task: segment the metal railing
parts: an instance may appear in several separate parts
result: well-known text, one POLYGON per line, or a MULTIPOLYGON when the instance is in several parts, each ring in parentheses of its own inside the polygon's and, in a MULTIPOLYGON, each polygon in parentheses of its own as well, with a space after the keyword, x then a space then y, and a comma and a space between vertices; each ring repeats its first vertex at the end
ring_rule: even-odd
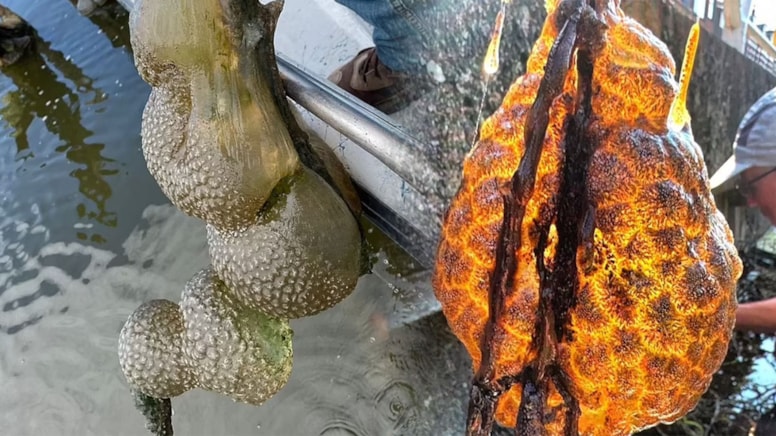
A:
POLYGON ((420 192, 441 183, 439 177, 433 170, 431 165, 419 151, 423 148, 416 139, 405 132, 388 117, 348 94, 328 81, 308 73, 296 63, 279 52, 277 58, 280 72, 289 97, 333 128, 345 135, 420 192))
MULTIPOLYGON (((391 193, 385 189, 370 189, 354 180, 359 188, 363 210, 373 223, 411 255, 424 267, 432 267, 439 229, 435 220, 418 220, 417 213, 428 209, 428 205, 434 201, 425 195, 444 182, 421 151, 424 147, 414 138, 397 126, 390 118, 351 96, 329 82, 317 76, 310 74, 297 64, 278 52, 277 57, 279 68, 288 97, 332 128, 348 138, 355 145, 376 159, 396 176, 391 183, 399 184, 404 183, 412 187, 416 195, 409 195, 402 198, 401 205, 397 208, 391 193)), ((362 164, 377 172, 382 170, 362 160, 362 164)))
POLYGON ((743 28, 737 27, 740 31, 734 35, 735 40, 729 40, 730 34, 724 37, 722 33, 725 2, 718 0, 669 0, 674 6, 682 9, 705 21, 713 23, 715 35, 719 36, 723 41, 741 51, 745 57, 753 61, 771 74, 776 75, 776 46, 767 38, 760 31, 744 13, 740 18, 740 23, 743 28), (703 14, 696 14, 697 6, 703 4, 703 14))
POLYGON ((756 28, 747 23, 747 27, 746 38, 744 48, 744 55, 749 59, 761 66, 767 71, 776 76, 776 47, 756 28))
MULTIPOLYGON (((278 65, 286 91, 289 97, 307 111, 349 139, 356 146, 374 158, 396 176, 391 183, 399 184, 406 183, 417 194, 403 197, 401 207, 397 207, 393 193, 386 189, 370 189, 357 183, 366 215, 371 218, 372 222, 427 268, 431 265, 439 229, 429 222, 420 222, 414 214, 418 211, 423 211, 430 200, 424 195, 444 182, 421 152, 423 148, 416 139, 405 132, 390 118, 351 96, 324 79, 309 73, 296 63, 281 53, 277 53, 278 65)), ((121 5, 131 12, 138 5, 138 0, 117 0, 121 5)), ((373 170, 385 175, 385 171, 375 165, 363 163, 373 170)))

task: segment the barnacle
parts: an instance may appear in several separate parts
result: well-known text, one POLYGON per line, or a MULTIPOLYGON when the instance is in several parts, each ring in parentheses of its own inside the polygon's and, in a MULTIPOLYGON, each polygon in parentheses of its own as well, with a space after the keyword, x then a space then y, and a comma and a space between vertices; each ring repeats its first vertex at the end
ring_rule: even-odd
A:
POLYGON ((476 371, 470 408, 470 429, 489 425, 477 412, 487 411, 489 398, 497 398, 495 420, 508 427, 543 428, 556 435, 576 428, 582 435, 617 435, 675 420, 693 408, 723 360, 732 331, 736 303, 734 290, 741 268, 729 228, 714 203, 700 149, 692 137, 683 96, 674 78, 675 66, 665 45, 619 9, 619 1, 547 1, 548 18, 529 58, 526 73, 514 82, 498 110, 483 124, 478 142, 464 161, 462 183, 445 216, 434 276, 434 288, 450 327, 470 353, 476 371))

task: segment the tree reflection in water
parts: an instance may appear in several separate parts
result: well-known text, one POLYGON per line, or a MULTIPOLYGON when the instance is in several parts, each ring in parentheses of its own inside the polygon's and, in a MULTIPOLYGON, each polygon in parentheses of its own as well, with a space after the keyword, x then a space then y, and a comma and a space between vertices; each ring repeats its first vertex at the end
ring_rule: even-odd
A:
MULTIPOLYGON (((53 48, 50 42, 36 35, 33 50, 16 63, 3 69, 3 73, 11 80, 16 89, 3 95, 0 117, 9 127, 17 149, 17 160, 26 160, 35 156, 28 137, 30 126, 37 120, 42 121, 48 131, 62 142, 55 149, 78 167, 69 174, 78 180, 79 190, 88 201, 80 201, 75 210, 79 218, 94 221, 108 227, 117 227, 117 213, 107 208, 106 204, 112 193, 109 177, 118 174, 119 169, 114 160, 103 155, 105 144, 87 141, 95 133, 84 127, 81 114, 82 104, 91 105, 102 103, 108 98, 108 94, 94 85, 94 81, 68 56, 53 48)), ((110 41, 114 47, 124 47, 129 51, 128 13, 117 4, 93 12, 89 18, 110 41)), ((90 236, 80 229, 76 235, 79 239, 99 243, 107 241, 102 235, 93 232, 90 236)))
MULTIPOLYGON (((130 35, 128 20, 129 13, 117 2, 113 1, 105 4, 95 9, 87 15, 90 21, 101 30, 115 48, 123 48, 131 52, 130 35)), ((79 0, 70 0, 76 6, 79 0)))

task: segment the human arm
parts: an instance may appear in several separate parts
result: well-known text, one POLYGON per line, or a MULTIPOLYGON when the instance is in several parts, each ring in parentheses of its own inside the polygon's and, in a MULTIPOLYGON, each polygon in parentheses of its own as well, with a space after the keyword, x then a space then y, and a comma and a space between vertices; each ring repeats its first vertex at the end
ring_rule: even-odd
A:
POLYGON ((776 332, 776 298, 773 298, 765 300, 739 304, 736 315, 735 329, 739 331, 750 331, 758 333, 772 333, 776 332))

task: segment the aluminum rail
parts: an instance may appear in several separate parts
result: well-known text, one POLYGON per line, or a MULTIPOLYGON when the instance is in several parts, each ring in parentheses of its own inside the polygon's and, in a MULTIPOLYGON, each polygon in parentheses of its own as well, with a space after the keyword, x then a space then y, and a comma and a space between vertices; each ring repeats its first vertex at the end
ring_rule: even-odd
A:
MULTIPOLYGON (((373 157, 389 171, 395 174, 397 184, 403 182, 413 188, 417 194, 403 197, 399 204, 392 201, 391 194, 383 190, 362 186, 360 197, 365 212, 372 222, 426 268, 433 267, 439 229, 433 220, 419 219, 418 213, 427 209, 427 205, 433 203, 428 194, 441 183, 441 177, 431 166, 422 153, 422 144, 395 125, 391 119, 348 94, 328 81, 306 72, 299 66, 278 52, 277 57, 279 69, 288 97, 327 125, 349 139, 354 145, 373 157)), ((368 181, 355 179, 357 185, 361 182, 371 185, 368 181)))
POLYGON ((427 192, 440 184, 440 177, 421 153, 423 145, 396 125, 382 113, 354 98, 331 83, 316 76, 306 73, 299 65, 278 53, 277 57, 279 68, 288 96, 318 118, 347 137, 381 162, 420 193, 427 192))
MULTIPOLYGON (((305 72, 303 68, 278 52, 277 59, 286 90, 289 97, 311 113, 347 137, 382 163, 420 193, 428 192, 441 182, 440 178, 420 152, 423 146, 414 138, 395 125, 390 118, 369 106, 355 99, 329 82, 305 72)), ((138 0, 117 0, 126 10, 131 11, 137 6, 138 0)))
MULTIPOLYGON (((434 193, 443 183, 442 177, 433 168, 422 152, 424 145, 403 130, 390 118, 347 93, 326 80, 308 72, 279 51, 276 56, 280 73, 288 97, 326 125, 346 137, 356 147, 376 160, 373 165, 366 161, 354 163, 376 171, 373 176, 367 171, 367 179, 355 180, 365 213, 373 223, 424 266, 430 268, 433 264, 439 229, 437 224, 417 217, 433 202, 434 193), (384 180, 386 173, 394 173, 396 185, 405 184, 416 194, 403 196, 398 201, 395 190, 378 188, 369 178, 384 180)), ((138 6, 140 0, 117 0, 123 7, 131 12, 138 6)))

